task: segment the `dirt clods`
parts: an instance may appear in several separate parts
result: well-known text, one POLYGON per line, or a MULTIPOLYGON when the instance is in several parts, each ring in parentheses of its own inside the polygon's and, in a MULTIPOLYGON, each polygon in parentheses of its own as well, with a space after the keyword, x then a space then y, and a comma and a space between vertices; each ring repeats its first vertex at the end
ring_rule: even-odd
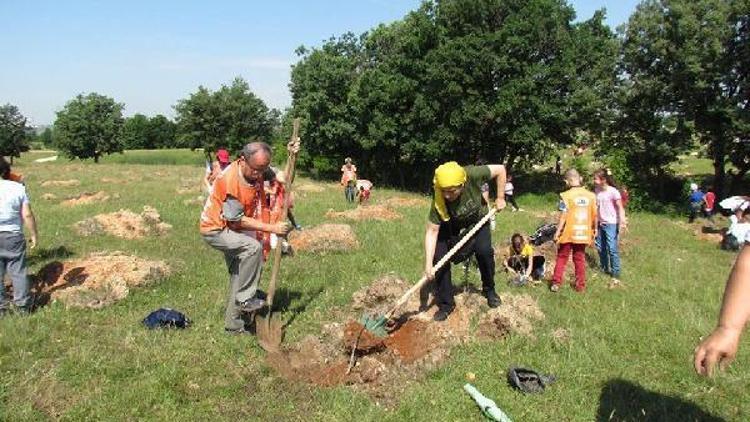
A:
POLYGON ((119 252, 95 253, 86 258, 61 262, 57 261, 43 267, 33 278, 33 289, 38 296, 48 295, 50 301, 60 300, 67 306, 94 308, 102 308, 126 297, 130 288, 159 281, 170 274, 170 268, 164 261, 151 261, 119 252))
POLYGON ((74 206, 106 201, 110 199, 110 195, 109 195, 103 191, 100 191, 95 193, 85 192, 72 198, 65 200, 60 203, 64 206, 74 206))
POLYGON ((74 224, 74 228, 77 233, 82 236, 87 236, 104 233, 127 239, 137 239, 149 235, 165 235, 172 227, 169 223, 162 222, 159 214, 155 208, 145 205, 141 214, 136 214, 129 210, 121 210, 113 213, 101 214, 74 224))
POLYGON ((46 193, 41 196, 42 198, 43 199, 49 201, 57 199, 57 196, 54 194, 50 193, 46 193))
POLYGON ((351 226, 343 224, 323 224, 315 227, 307 228, 303 231, 293 231, 289 238, 289 242, 296 251, 306 251, 316 253, 337 252, 341 252, 359 248, 359 243, 351 226))
POLYGON ((324 324, 321 336, 305 338, 302 342, 288 346, 282 353, 269 355, 266 362, 285 378, 325 386, 345 384, 368 394, 386 407, 397 403, 401 392, 411 383, 418 382, 427 372, 440 366, 450 355, 453 346, 470 341, 499 339, 511 334, 531 335, 534 322, 545 318, 535 300, 529 295, 502 294, 503 306, 489 310, 484 297, 476 290, 468 290, 455 294, 456 307, 445 322, 436 322, 432 319, 436 311, 434 306, 421 313, 418 295, 412 298, 393 316, 394 325, 388 327, 388 334, 382 338, 361 330, 362 325, 355 320, 363 314, 384 314, 411 285, 391 273, 354 293, 351 307, 343 313, 351 318, 347 324, 334 323, 324 324), (362 331, 355 353, 356 363, 348 374, 349 358, 354 342, 362 331))
POLYGON ((338 212, 331 209, 324 215, 328 218, 344 218, 357 221, 366 220, 378 220, 382 221, 399 219, 403 218, 403 216, 390 208, 382 205, 361 205, 354 209, 338 212))
POLYGON ((68 180, 59 180, 43 181, 41 184, 42 187, 67 187, 76 186, 80 185, 80 181, 76 179, 72 179, 68 180))

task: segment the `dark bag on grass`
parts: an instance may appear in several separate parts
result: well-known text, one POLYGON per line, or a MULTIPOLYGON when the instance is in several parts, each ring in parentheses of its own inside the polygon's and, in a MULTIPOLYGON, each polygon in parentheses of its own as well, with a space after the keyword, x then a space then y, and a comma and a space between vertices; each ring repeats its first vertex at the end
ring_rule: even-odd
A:
POLYGON ((721 244, 721 249, 725 250, 734 251, 738 251, 740 248, 740 243, 736 237, 732 233, 727 233, 723 238, 721 244))
POLYGON ((547 375, 539 374, 533 370, 515 367, 511 367, 508 372, 508 383, 513 387, 525 393, 542 393, 547 386, 555 381, 556 377, 553 375, 547 375))
POLYGON ((551 223, 547 224, 543 224, 536 229, 535 233, 531 235, 529 239, 534 246, 540 246, 548 241, 552 241, 556 232, 557 228, 557 224, 551 223))
POLYGON ((181 328, 179 329, 187 328, 191 322, 183 313, 169 308, 161 308, 150 313, 142 322, 148 329, 162 328, 181 328))

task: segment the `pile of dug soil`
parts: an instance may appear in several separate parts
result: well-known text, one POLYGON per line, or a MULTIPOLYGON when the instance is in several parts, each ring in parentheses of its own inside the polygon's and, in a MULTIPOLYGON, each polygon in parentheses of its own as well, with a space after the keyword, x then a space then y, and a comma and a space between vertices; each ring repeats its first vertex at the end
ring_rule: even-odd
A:
POLYGON ((393 275, 388 275, 375 281, 354 294, 350 309, 344 312, 352 317, 347 323, 330 323, 323 326, 322 335, 306 337, 302 342, 287 346, 283 352, 269 355, 266 362, 285 378, 323 386, 346 384, 365 392, 385 406, 397 403, 399 395, 409 384, 420 381, 427 372, 440 366, 450 355, 452 346, 470 341, 502 338, 512 333, 530 336, 533 331, 533 322, 545 318, 535 300, 527 295, 502 294, 503 306, 488 311, 486 301, 479 291, 473 289, 456 294, 456 308, 446 321, 439 323, 433 321, 435 306, 420 313, 418 295, 414 295, 397 313, 387 336, 382 339, 364 331, 358 342, 356 364, 347 375, 347 369, 351 349, 361 331, 361 325, 354 321, 362 314, 382 314, 410 287, 409 283, 393 275), (475 321, 480 325, 478 331, 472 328, 475 321))
POLYGON ((54 194, 50 193, 46 193, 41 196, 43 200, 53 200, 57 199, 57 196, 54 194))
POLYGON ((429 200, 428 202, 426 199, 418 198, 392 197, 379 202, 388 207, 421 207, 429 205, 429 200))
POLYGON ((296 251, 306 251, 315 253, 336 252, 341 252, 359 248, 359 243, 356 236, 350 225, 342 224, 321 224, 323 225, 307 228, 303 231, 293 231, 289 238, 289 242, 296 251))
POLYGON ((85 192, 76 196, 61 202, 62 206, 73 206, 80 205, 89 204, 97 202, 102 202, 106 201, 110 199, 110 195, 109 195, 103 191, 100 191, 95 193, 85 192))
POLYGON ((68 180, 59 180, 43 181, 41 184, 42 187, 65 187, 76 186, 80 185, 80 181, 76 179, 72 179, 68 180))
POLYGON ((331 210, 327 211, 325 215, 328 218, 344 218, 357 221, 364 220, 379 220, 381 221, 399 219, 403 218, 402 215, 385 206, 377 205, 361 205, 354 209, 338 212, 331 210))
POLYGON ((129 289, 161 280, 170 274, 170 267, 164 261, 151 261, 128 255, 120 252, 94 253, 87 258, 47 264, 32 278, 34 291, 38 297, 46 297, 45 300, 59 300, 67 306, 94 308, 101 308, 124 298, 128 295, 129 289))
POLYGON ((127 239, 134 239, 141 238, 148 235, 162 235, 167 233, 171 229, 171 225, 161 221, 160 216, 155 208, 145 205, 141 214, 136 214, 129 210, 121 210, 113 213, 105 214, 101 214, 74 224, 74 229, 80 236, 87 236, 104 233, 127 239))

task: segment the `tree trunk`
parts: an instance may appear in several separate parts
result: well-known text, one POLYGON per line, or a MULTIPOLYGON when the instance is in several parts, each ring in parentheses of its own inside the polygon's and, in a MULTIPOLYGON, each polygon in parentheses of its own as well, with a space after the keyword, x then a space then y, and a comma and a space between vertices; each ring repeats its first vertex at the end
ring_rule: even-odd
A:
POLYGON ((94 159, 95 163, 99 163, 99 156, 97 153, 94 157, 94 159))
POLYGON ((10 158, 10 165, 12 166, 14 162, 14 158, 12 155, 8 158, 10 158))
POLYGON ((714 182, 713 182, 715 193, 718 198, 725 198, 725 178, 726 174, 725 170, 726 152, 726 143, 724 138, 719 135, 714 139, 713 152, 714 182))

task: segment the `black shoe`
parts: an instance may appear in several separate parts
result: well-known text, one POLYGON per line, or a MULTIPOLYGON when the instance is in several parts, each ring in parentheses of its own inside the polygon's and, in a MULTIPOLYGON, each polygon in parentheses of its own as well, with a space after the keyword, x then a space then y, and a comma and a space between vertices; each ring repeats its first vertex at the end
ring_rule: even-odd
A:
POLYGON ((434 321, 440 322, 445 321, 455 308, 455 305, 452 306, 447 308, 440 308, 435 314, 433 318, 434 321))
POLYGON ((267 293, 259 289, 257 290, 256 291, 255 298, 260 299, 265 301, 267 298, 267 293))
POLYGON ((255 297, 242 302, 238 302, 236 303, 239 308, 241 312, 250 313, 255 312, 261 309, 266 305, 266 300, 255 297))
POLYGON ((487 303, 490 308, 496 308, 501 305, 501 301, 500 299, 494 290, 490 290, 484 293, 487 300, 487 303))

